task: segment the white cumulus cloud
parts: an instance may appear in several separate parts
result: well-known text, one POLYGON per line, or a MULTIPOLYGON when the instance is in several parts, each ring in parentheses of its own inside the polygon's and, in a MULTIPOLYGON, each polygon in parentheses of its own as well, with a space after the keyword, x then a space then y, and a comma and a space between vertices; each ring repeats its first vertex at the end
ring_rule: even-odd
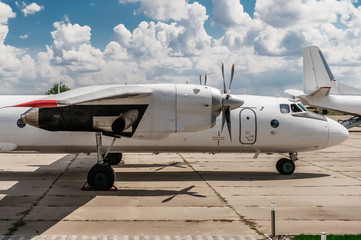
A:
POLYGON ((25 16, 31 15, 36 13, 44 9, 44 7, 42 4, 41 6, 36 3, 35 2, 27 5, 24 1, 22 4, 22 8, 21 11, 24 15, 25 16))
POLYGON ((0 2, 0 24, 7 24, 9 18, 13 18, 16 17, 16 13, 13 12, 10 6, 2 2, 0 2))
POLYGON ((164 21, 171 19, 178 20, 183 19, 187 17, 187 1, 185 0, 177 0, 173 1, 165 0, 119 0, 120 3, 135 2, 140 2, 141 4, 139 11, 145 14, 152 19, 164 21))
POLYGON ((20 35, 19 38, 22 39, 27 39, 29 36, 29 34, 23 34, 25 35, 20 35))
POLYGON ((295 87, 302 88, 302 48, 308 45, 317 45, 321 47, 337 79, 359 79, 361 71, 352 67, 361 64, 361 8, 357 8, 349 1, 323 0, 256 0, 254 18, 248 15, 238 0, 214 0, 212 14, 206 12, 206 8, 198 2, 153 0, 119 0, 119 3, 140 2, 139 12, 146 14, 151 20, 141 22, 134 28, 128 29, 122 22, 113 27, 113 35, 102 51, 91 44, 91 30, 89 26, 71 23, 68 17, 53 24, 54 29, 51 33, 52 41, 44 52, 39 52, 36 57, 28 56, 26 50, 3 44, 9 31, 7 24, 8 18, 15 16, 10 7, 0 2, 0 38, 0 76, 4 87, 0 92, 43 93, 54 81, 61 81, 73 88, 86 85, 122 83, 151 83, 162 82, 199 83, 199 74, 207 73, 209 85, 222 88, 220 64, 225 62, 225 76, 229 78, 231 63, 237 65, 232 92, 240 93, 273 95, 273 89, 277 87, 281 93, 284 88, 295 87), (225 34, 217 39, 207 33, 205 26, 207 20, 224 28, 225 34))
POLYGON ((239 25, 242 25, 247 26, 245 25, 251 24, 252 20, 248 14, 244 12, 243 6, 240 2, 239 0, 212 0, 213 6, 213 22, 214 22, 227 28, 239 25))

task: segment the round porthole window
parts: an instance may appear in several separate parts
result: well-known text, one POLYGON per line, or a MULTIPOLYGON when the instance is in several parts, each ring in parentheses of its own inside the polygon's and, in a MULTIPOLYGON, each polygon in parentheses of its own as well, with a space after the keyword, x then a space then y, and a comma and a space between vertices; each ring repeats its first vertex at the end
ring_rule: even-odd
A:
POLYGON ((273 121, 272 119, 270 123, 273 128, 277 128, 279 125, 279 121, 275 119, 273 119, 273 121))
POLYGON ((25 124, 20 118, 19 120, 18 118, 17 125, 19 128, 24 128, 26 126, 26 122, 25 124))

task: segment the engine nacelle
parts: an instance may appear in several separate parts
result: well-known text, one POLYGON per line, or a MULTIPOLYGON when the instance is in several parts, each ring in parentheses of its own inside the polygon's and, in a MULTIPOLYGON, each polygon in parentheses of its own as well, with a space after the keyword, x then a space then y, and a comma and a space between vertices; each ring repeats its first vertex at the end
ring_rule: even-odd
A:
POLYGON ((91 132, 100 131, 109 135, 118 135, 137 138, 153 138, 158 139, 166 136, 171 133, 180 132, 192 132, 204 130, 211 128, 216 124, 216 119, 222 111, 236 108, 242 105, 243 101, 236 96, 221 92, 220 90, 212 87, 198 85, 184 84, 156 84, 152 85, 134 85, 135 91, 139 88, 149 90, 150 94, 138 96, 132 92, 132 88, 128 85, 129 96, 120 95, 119 97, 114 97, 95 99, 85 103, 69 105, 58 107, 45 107, 39 108, 35 107, 21 115, 21 119, 23 122, 39 128, 51 131, 86 131, 91 132))
POLYGON ((204 130, 211 128, 216 124, 216 119, 220 113, 220 109, 222 105, 222 97, 221 92, 217 89, 209 87, 204 86, 190 85, 177 85, 176 102, 176 132, 190 132, 204 130))

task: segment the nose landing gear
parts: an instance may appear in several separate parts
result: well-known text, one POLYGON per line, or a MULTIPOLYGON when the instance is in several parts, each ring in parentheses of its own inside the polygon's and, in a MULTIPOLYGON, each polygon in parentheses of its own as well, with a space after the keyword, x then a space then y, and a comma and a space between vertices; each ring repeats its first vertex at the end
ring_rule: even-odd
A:
POLYGON ((289 153, 290 157, 290 159, 284 158, 279 159, 276 165, 276 168, 279 173, 283 175, 291 175, 295 170, 295 161, 298 160, 298 156, 297 153, 289 153))

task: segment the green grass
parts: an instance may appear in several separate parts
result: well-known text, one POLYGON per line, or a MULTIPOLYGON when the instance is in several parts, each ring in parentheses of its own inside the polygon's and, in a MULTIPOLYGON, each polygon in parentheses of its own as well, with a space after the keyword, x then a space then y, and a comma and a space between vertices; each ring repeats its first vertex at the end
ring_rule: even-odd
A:
MULTIPOLYGON (((361 235, 327 235, 327 240, 359 240, 361 239, 361 235)), ((321 236, 319 235, 297 235, 299 236, 294 236, 294 240, 320 240, 321 238, 321 236)))

